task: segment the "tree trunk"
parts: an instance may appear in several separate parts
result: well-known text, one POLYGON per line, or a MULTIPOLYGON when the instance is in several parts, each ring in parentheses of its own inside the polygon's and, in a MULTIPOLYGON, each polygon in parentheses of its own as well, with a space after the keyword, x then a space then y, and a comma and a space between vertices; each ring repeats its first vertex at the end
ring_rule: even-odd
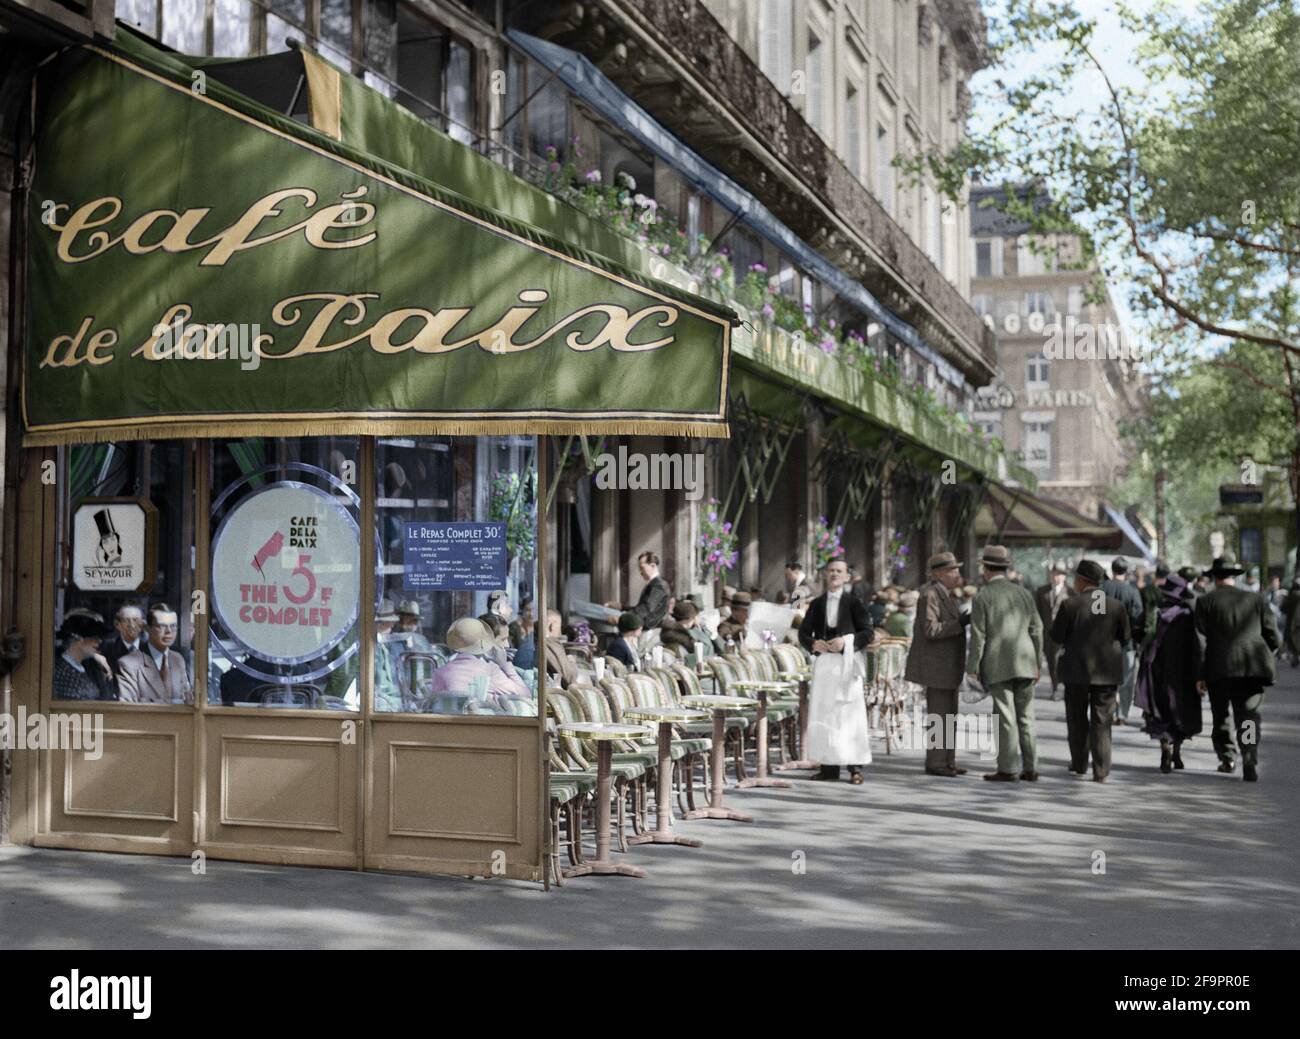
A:
POLYGON ((1165 487, 1168 474, 1162 464, 1155 475, 1156 542, 1155 553, 1157 560, 1168 559, 1168 549, 1166 537, 1166 510, 1165 487))

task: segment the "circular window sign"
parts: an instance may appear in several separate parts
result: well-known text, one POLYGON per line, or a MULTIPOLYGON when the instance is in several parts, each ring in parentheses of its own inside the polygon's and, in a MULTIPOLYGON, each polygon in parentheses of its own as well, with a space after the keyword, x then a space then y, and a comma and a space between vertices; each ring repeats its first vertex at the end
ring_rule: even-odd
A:
POLYGON ((288 480, 266 486, 242 499, 223 519, 214 538, 211 582, 214 612, 232 638, 249 653, 275 664, 298 664, 320 657, 336 646, 356 621, 360 597, 359 530, 346 506, 320 488, 288 480))

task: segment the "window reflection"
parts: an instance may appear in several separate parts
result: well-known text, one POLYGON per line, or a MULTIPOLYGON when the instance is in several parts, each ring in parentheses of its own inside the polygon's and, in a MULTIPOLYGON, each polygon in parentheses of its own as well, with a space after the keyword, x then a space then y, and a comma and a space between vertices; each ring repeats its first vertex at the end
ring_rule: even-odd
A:
POLYGON ((55 593, 53 698, 57 700, 119 700, 138 703, 193 703, 192 618, 179 604, 189 604, 192 590, 192 456, 188 444, 174 441, 74 445, 59 452, 60 524, 63 534, 56 543, 59 578, 55 593))
POLYGON ((376 443, 376 530, 380 551, 375 581, 381 597, 376 613, 375 710, 448 714, 536 715, 536 655, 531 620, 511 637, 511 622, 527 599, 529 619, 535 576, 535 439, 531 437, 458 438, 385 438, 376 443))
POLYGON ((356 711, 360 704, 357 678, 360 620, 360 499, 354 487, 360 452, 358 437, 287 439, 251 438, 226 442, 214 449, 210 602, 209 702, 232 706, 281 706, 356 711))

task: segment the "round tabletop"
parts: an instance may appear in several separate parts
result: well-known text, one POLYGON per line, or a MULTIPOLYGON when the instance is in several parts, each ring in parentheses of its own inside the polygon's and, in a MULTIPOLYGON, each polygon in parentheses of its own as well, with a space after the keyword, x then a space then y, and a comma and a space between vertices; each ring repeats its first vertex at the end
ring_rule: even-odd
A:
POLYGON ((733 696, 693 695, 680 698, 684 704, 710 709, 728 709, 737 710, 757 706, 759 701, 751 698, 733 696))
POLYGON ((654 731, 650 726, 642 725, 598 722, 575 722, 558 725, 558 732, 562 735, 600 741, 637 738, 652 735, 654 731))
POLYGON ((684 723, 708 718, 708 711, 668 706, 652 706, 647 707, 628 708, 623 711, 623 717, 662 723, 684 723))
POLYGON ((767 691, 777 691, 791 689, 797 687, 798 683, 792 680, 738 680, 732 682, 732 686, 739 689, 751 689, 767 691))

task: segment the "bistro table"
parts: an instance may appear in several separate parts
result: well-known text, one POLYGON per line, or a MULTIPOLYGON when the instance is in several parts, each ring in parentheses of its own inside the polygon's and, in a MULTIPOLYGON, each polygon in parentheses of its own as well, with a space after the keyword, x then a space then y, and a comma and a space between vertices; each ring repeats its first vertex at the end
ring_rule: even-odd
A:
POLYGON ((728 712, 758 706, 758 701, 749 697, 702 695, 681 697, 681 703, 689 707, 699 707, 713 712, 713 742, 711 756, 711 779, 710 802, 708 807, 687 812, 683 817, 687 819, 704 818, 752 822, 754 817, 726 808, 723 803, 724 784, 725 722, 728 712))
POLYGON ((802 756, 806 754, 810 684, 812 673, 810 669, 800 669, 788 673, 792 679, 797 680, 799 685, 799 727, 798 750, 801 757, 797 760, 773 766, 773 771, 785 771, 815 769, 820 767, 820 763, 810 760, 802 756))
POLYGON ((797 683, 793 681, 744 679, 732 682, 732 686, 738 690, 755 692, 758 699, 758 706, 756 723, 757 761, 757 776, 741 780, 738 785, 740 788, 763 787, 781 787, 788 788, 792 786, 789 780, 770 778, 768 768, 768 753, 767 698, 769 693, 789 690, 796 687, 797 683))
POLYGON ((625 708, 622 717, 638 721, 658 723, 658 759, 656 805, 656 830, 628 838, 628 844, 674 844, 692 847, 701 847, 701 840, 677 835, 672 831, 671 780, 672 770, 671 751, 674 725, 708 718, 708 711, 696 709, 665 706, 625 708))
POLYGON ((596 800, 597 858, 564 869, 564 877, 569 878, 583 876, 588 874, 611 875, 619 874, 634 877, 645 877, 645 871, 638 867, 614 861, 610 858, 610 818, 612 741, 641 738, 654 732, 649 726, 641 725, 588 722, 573 722, 559 725, 558 734, 596 742, 598 747, 596 800))

